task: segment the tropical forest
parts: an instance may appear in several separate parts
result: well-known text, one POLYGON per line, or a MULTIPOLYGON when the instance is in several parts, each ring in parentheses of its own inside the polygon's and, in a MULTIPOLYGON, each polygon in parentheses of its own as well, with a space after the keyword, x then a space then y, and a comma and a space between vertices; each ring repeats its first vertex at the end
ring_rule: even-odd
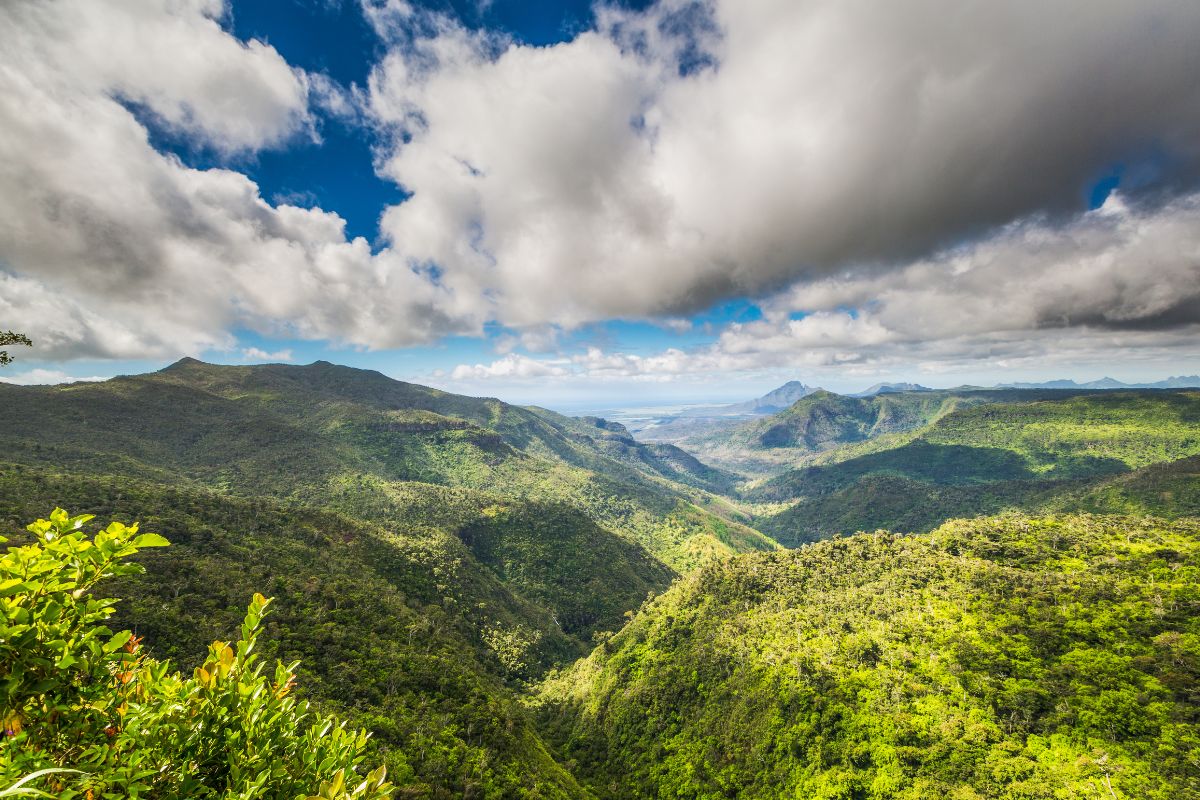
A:
POLYGON ((0 800, 1200 800, 1200 1, 1171 0, 0 0, 0 800))
POLYGON ((1200 797, 1200 390, 895 392, 858 400, 820 391, 703 440, 722 459, 709 466, 675 444, 637 441, 620 423, 459 396, 328 363, 234 367, 184 360, 156 373, 53 387, 2 386, 0 509, 10 547, 4 562, 5 781, 60 796, 202 797, 917 798, 1200 797))

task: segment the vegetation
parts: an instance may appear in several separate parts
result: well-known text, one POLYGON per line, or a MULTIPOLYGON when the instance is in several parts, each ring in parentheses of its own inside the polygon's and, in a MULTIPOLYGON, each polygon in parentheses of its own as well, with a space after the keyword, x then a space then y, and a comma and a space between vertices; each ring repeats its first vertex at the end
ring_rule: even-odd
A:
MULTIPOLYGON (((32 341, 25 335, 11 331, 0 331, 0 347, 15 345, 32 346, 32 341)), ((5 350, 0 350, 0 366, 4 366, 9 364, 15 359, 5 350)))
MULTIPOLYGON (((170 548, 136 553, 146 572, 114 577, 112 587, 124 600, 115 607, 114 622, 135 629, 149 651, 190 669, 201 664, 206 645, 238 628, 245 598, 260 590, 274 595, 273 614, 263 623, 271 642, 264 654, 288 663, 299 661, 300 686, 316 705, 373 732, 372 742, 405 797, 424 798, 579 797, 573 778, 550 757, 517 697, 521 677, 575 658, 586 646, 558 629, 549 612, 512 594, 451 535, 431 528, 402 537, 339 514, 296 509, 265 499, 237 499, 208 491, 128 479, 66 475, 23 467, 0 470, 0 501, 10 505, 0 517, 15 524, 61 496, 77 497, 102 515, 130 519, 136 509, 144 523, 173 541, 170 548)), ((632 606, 661 584, 592 587, 610 604, 625 595, 632 606)), ((587 549, 574 545, 562 550, 586 560, 587 549)), ((624 618, 617 613, 604 627, 618 627, 624 618)))
MULTIPOLYGON (((1189 394, 1160 391, 1099 391, 1044 389, 994 390, 966 389, 885 393, 869 397, 846 397, 823 391, 811 393, 780 413, 682 438, 676 443, 708 462, 753 478, 770 477, 789 468, 831 463, 901 446, 936 429, 946 438, 929 439, 936 443, 994 447, 993 439, 1011 443, 1016 435, 1013 425, 1031 425, 1024 442, 1030 452, 1040 452, 1043 439, 1067 444, 1067 429, 1073 427, 1079 446, 1068 446, 1062 453, 1078 450, 1079 457, 1106 450, 1104 429, 1086 430, 1095 424, 1116 426, 1107 431, 1119 437, 1135 426, 1152 439, 1165 433, 1155 427, 1154 416, 1170 404, 1168 397, 1189 394), (1093 451, 1081 445, 1092 440, 1093 451), (1041 408, 1042 416, 1030 411, 1041 408)), ((1169 458, 1165 449, 1152 447, 1141 455, 1154 461, 1169 458)), ((1043 453, 1042 468, 1061 466, 1054 454, 1043 453)), ((1147 461, 1127 466, 1143 466, 1147 461)))
POLYGON ((622 633, 543 688, 545 725, 564 756, 578 763, 577 775, 600 797, 747 798, 1171 798, 1200 797, 1200 694, 1200 524, 1136 518, 1079 516, 1059 518, 1006 517, 949 523, 930 534, 905 538, 879 533, 836 539, 793 551, 742 557, 706 566, 654 601, 622 633))
POLYGON ((1123 391, 1067 395, 1051 400, 973 405, 947 414, 923 428, 902 436, 883 436, 826 453, 806 465, 750 486, 743 496, 758 503, 789 503, 766 510, 754 524, 788 546, 833 535, 882 527, 905 532, 929 530, 948 519, 1014 510, 1136 511, 1174 515, 1195 513, 1193 481, 1176 471, 1163 472, 1164 464, 1200 453, 1200 393, 1192 391, 1123 391), (1172 476, 1174 485, 1151 496, 1144 487, 1172 476), (1142 491, 1141 504, 1117 502, 1125 491, 1142 491), (1108 503, 1097 500, 1100 492, 1110 495, 1108 503))
POLYGON ((268 679, 256 648, 260 625, 270 601, 256 594, 247 611, 238 643, 213 642, 206 659, 188 678, 147 656, 129 629, 114 633, 104 624, 116 602, 90 593, 102 578, 139 572, 140 566, 123 562, 143 548, 166 546, 165 538, 114 522, 91 538, 81 530, 91 515, 72 517, 60 509, 28 526, 32 543, 10 549, 0 560, 0 602, 4 613, 0 639, 0 710, 5 734, 0 747, 0 784, 16 786, 13 793, 56 797, 236 798, 390 798, 384 766, 358 776, 368 737, 330 718, 319 718, 292 696, 297 666, 278 663, 268 679))
POLYGON ((467 398, 392 380, 378 373, 319 363, 304 367, 273 365, 248 367, 214 366, 187 359, 159 373, 63 387, 0 387, 0 399, 11 411, 10 423, 0 430, 0 448, 12 462, 48 466, 73 472, 139 477, 170 484, 188 482, 242 496, 265 496, 314 508, 330 507, 386 525, 402 522, 380 495, 403 494, 415 483, 480 491, 499 497, 572 505, 603 528, 645 548, 674 570, 692 568, 703 558, 776 546, 732 516, 722 517, 707 491, 673 479, 694 468, 693 484, 715 481, 715 474, 683 455, 670 460, 613 432, 543 410, 518 408, 495 400, 467 398))
POLYGON ((721 428, 682 440, 680 444, 695 451, 706 460, 747 475, 764 476, 822 453, 878 440, 906 441, 909 434, 959 409, 982 404, 1003 403, 1034 398, 1053 393, 976 390, 883 393, 868 397, 850 397, 819 390, 802 398, 786 409, 770 416, 749 420, 731 429, 721 428))
POLYGON ((1174 460, 1200 452, 1200 391, 1155 391, 1103 392, 1064 398, 1058 401, 979 406, 946 416, 920 435, 922 439, 934 444, 1005 448, 1024 457, 1033 471, 1046 477, 1080 477, 1138 468, 1154 463, 1174 460))
POLYGON ((92 575, 69 591, 77 633, 43 639, 52 652, 0 650, 0 675, 17 676, 0 791, 133 796, 380 796, 384 767, 400 798, 778 797, 850 798, 1200 798, 1196 708, 1200 392, 925 391, 848 399, 820 392, 724 438, 710 431, 705 446, 728 457, 715 468, 675 445, 639 443, 619 424, 453 395, 334 365, 219 367, 186 359, 157 374, 57 387, 0 387, 9 414, 0 430, 0 528, 26 548, 113 550, 107 585, 122 602, 90 595, 92 575), (88 540, 64 514, 45 522, 71 529, 22 531, 25 521, 58 504, 145 523, 174 544, 116 526, 88 540), (372 738, 343 731, 312 740, 330 714, 372 738), (881 528, 924 535, 839 535, 881 528), (1020 509, 1030 515, 947 522, 1020 509), (243 645, 222 644, 243 623, 243 645), (267 659, 293 666, 266 673, 267 659))
POLYGON ((1085 483, 1078 488, 1061 490, 1042 501, 1041 505, 1050 510, 1080 510, 1094 513, 1156 515, 1171 517, 1200 517, 1200 456, 1193 456, 1175 461, 1150 465, 1135 471, 1085 483))

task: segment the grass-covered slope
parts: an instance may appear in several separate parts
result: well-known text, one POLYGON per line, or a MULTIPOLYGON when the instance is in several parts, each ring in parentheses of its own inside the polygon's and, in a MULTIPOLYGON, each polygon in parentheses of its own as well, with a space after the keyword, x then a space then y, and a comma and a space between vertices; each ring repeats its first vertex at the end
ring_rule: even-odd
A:
MULTIPOLYGON (((680 466, 688 457, 655 457, 650 447, 629 441, 616 456, 610 437, 588 435, 589 425, 545 411, 511 406, 496 400, 463 397, 393 380, 378 373, 319 363, 307 366, 217 366, 186 359, 158 373, 62 387, 0 387, 0 400, 10 412, 10 422, 0 429, 0 449, 11 462, 48 465, 76 471, 136 476, 169 483, 184 480, 243 496, 266 496, 325 508, 334 496, 347 506, 388 509, 372 500, 409 481, 482 491, 506 497, 568 504, 589 516, 596 524, 643 546, 673 568, 686 569, 709 557, 774 545, 733 518, 711 513, 710 495, 699 486, 720 476, 697 462, 680 466)), ((391 513, 374 521, 395 523, 391 513)))
POLYGON ((1163 396, 1183 396, 1188 392, 1051 390, 1013 389, 998 390, 964 389, 889 393, 866 397, 848 397, 821 390, 805 397, 783 411, 729 428, 684 438, 676 443, 713 465, 754 477, 772 476, 784 468, 841 460, 902 445, 918 434, 937 426, 943 437, 930 442, 990 447, 993 439, 1011 443, 1015 437, 1011 425, 1029 425, 1024 442, 1026 451, 1043 455, 1038 465, 1044 469, 1070 467, 1066 460, 1080 457, 1087 468, 1089 458, 1104 460, 1111 441, 1138 426, 1145 448, 1128 466, 1138 466, 1172 457, 1170 444, 1153 439, 1172 435, 1157 424, 1163 396), (1062 447, 1056 452, 1046 451, 1041 445, 1047 436, 1062 447), (1035 419, 1027 413, 1030 406, 1039 406, 1045 414, 1035 419), (1114 428, 1105 429, 1115 415, 1121 417, 1114 428), (1010 415, 1011 405, 1026 407, 1010 415))
POLYGON ((944 417, 920 435, 924 441, 934 444, 1009 449, 1025 458, 1031 470, 1043 476, 1062 477, 1088 476, 1110 471, 1136 469, 1154 463, 1174 460, 1200 452, 1200 392, 1183 390, 1095 392, 1049 401, 974 406, 944 417))
POLYGON ((819 390, 800 399, 789 407, 772 415, 743 422, 735 426, 701 433, 680 440, 679 444, 709 462, 745 475, 758 476, 769 475, 818 454, 852 445, 904 435, 921 428, 958 409, 980 404, 1011 402, 1040 394, 1032 392, 969 390, 882 393, 868 397, 852 397, 819 390))
POLYGON ((1010 517, 951 522, 930 534, 908 537, 862 534, 791 551, 739 557, 695 571, 650 604, 611 642, 544 687, 543 719, 562 756, 577 763, 576 776, 603 798, 823 798, 829 800, 1044 798, 1183 800, 1200 797, 1200 524, 1139 518, 1076 516, 1038 519, 1010 517))
POLYGON ((1174 516, 1192 513, 1195 477, 1170 467, 1166 473, 1150 467, 1200 454, 1200 392, 1124 391, 1059 396, 1055 399, 978 405, 960 409, 902 437, 890 436, 828 452, 802 468, 786 471, 749 488, 744 496, 756 502, 787 504, 764 513, 755 525, 788 545, 833 535, 882 527, 905 532, 928 530, 948 518, 996 513, 1007 509, 1163 513, 1174 516), (1156 476, 1172 485, 1155 491, 1138 489, 1156 476), (1118 503, 1115 499, 1129 492, 1141 492, 1140 503, 1118 503), (1102 503, 1103 492, 1114 498, 1102 503))

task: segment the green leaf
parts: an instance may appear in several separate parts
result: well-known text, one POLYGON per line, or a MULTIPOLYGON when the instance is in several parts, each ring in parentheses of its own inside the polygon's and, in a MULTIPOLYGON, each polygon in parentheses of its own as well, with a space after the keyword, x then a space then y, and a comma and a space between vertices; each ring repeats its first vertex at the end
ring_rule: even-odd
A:
POLYGON ((7 597, 13 595, 31 591, 33 587, 32 584, 23 581, 19 579, 6 580, 0 583, 0 597, 7 597))
POLYGON ((53 798, 54 796, 36 789, 25 787, 25 784, 50 774, 67 773, 80 774, 79 770, 71 769, 51 768, 37 771, 28 775, 9 787, 0 791, 0 797, 24 795, 53 798))
POLYGON ((107 653, 112 653, 124 646, 131 636, 132 632, 128 630, 124 630, 119 632, 112 637, 108 643, 104 645, 103 650, 107 653))
POLYGON ((147 533, 136 536, 132 542, 133 546, 137 548, 162 547, 169 546, 170 542, 164 537, 158 534, 152 533, 147 533))

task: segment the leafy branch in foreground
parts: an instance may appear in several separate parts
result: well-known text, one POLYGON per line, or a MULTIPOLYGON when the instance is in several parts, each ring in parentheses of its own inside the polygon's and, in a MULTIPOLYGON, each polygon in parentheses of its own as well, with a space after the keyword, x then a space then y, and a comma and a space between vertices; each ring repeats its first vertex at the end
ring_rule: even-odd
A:
POLYGON ((92 516, 72 516, 57 508, 49 517, 27 526, 35 541, 9 550, 0 560, 0 713, 3 722, 0 763, 0 796, 176 798, 240 798, 244 800, 340 800, 344 798, 380 800, 392 794, 383 768, 358 776, 368 737, 329 718, 318 718, 292 695, 297 665, 278 664, 269 679, 255 651, 260 625, 271 601, 257 593, 251 601, 236 645, 218 641, 210 646, 207 660, 189 678, 170 670, 170 663, 149 658, 131 631, 112 632, 101 623, 110 616, 116 601, 92 596, 91 590, 102 578, 139 572, 142 567, 124 561, 142 548, 167 546, 165 538, 115 521, 90 539, 82 529, 92 516))
MULTIPOLYGON (((28 337, 23 334, 10 331, 0 331, 0 347, 14 345, 32 346, 32 342, 28 337)), ((7 351, 0 350, 0 366, 6 365, 14 361, 13 357, 9 355, 7 351)))

